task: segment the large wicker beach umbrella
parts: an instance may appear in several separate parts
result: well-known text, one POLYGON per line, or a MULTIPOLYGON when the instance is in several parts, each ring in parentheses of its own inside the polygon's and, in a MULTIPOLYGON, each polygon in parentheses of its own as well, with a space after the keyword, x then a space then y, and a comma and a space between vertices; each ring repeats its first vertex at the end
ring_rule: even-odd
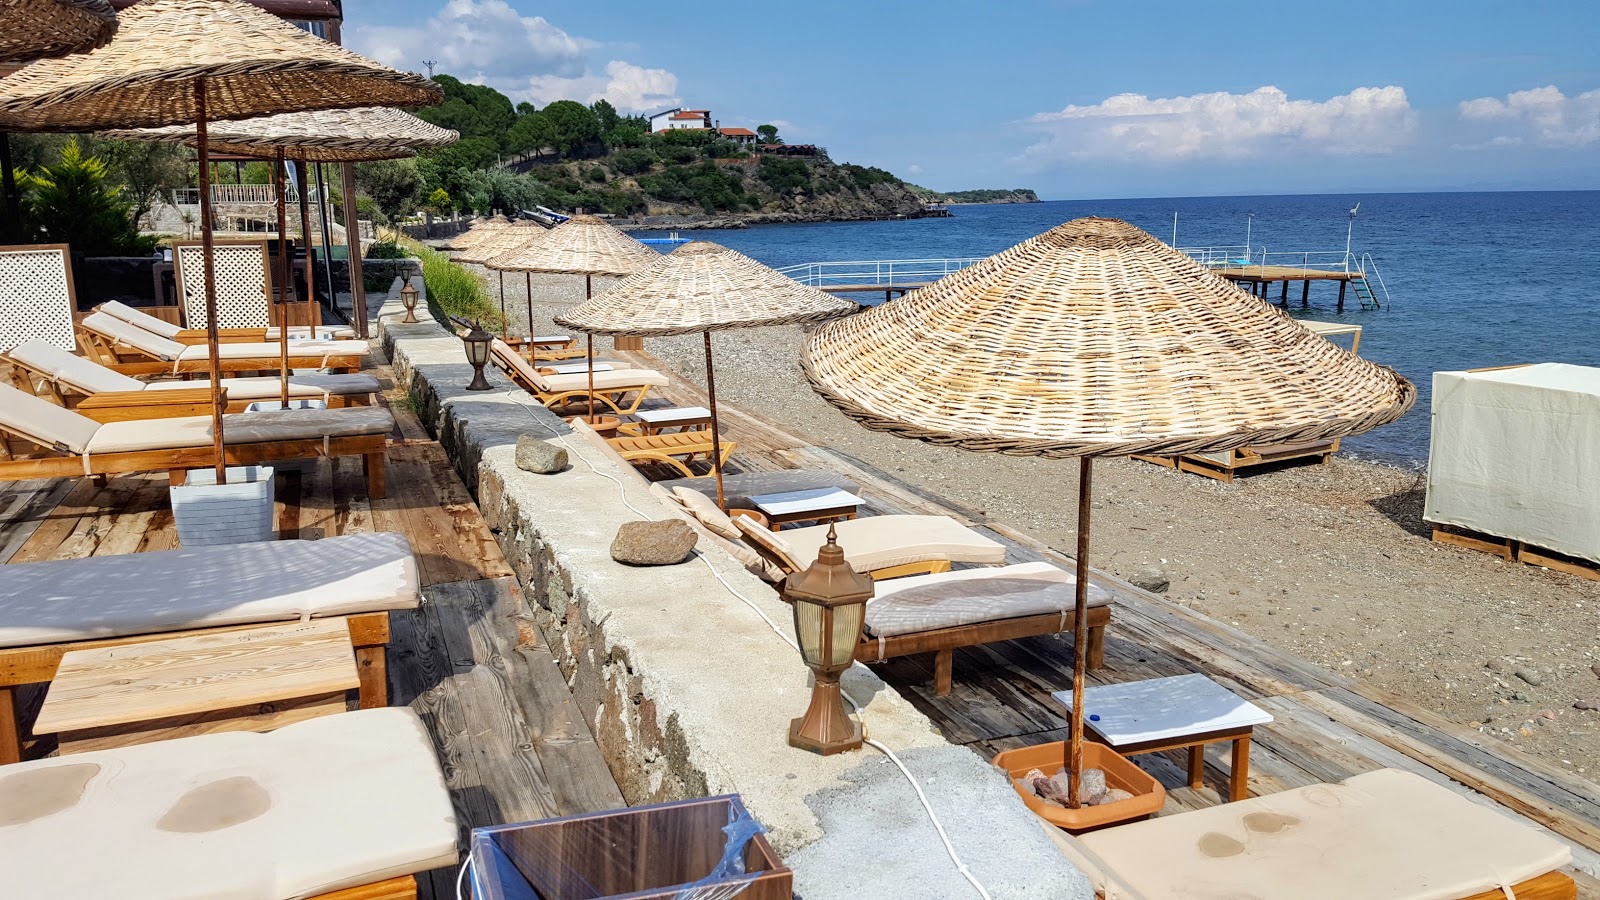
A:
POLYGON ((700 333, 703 337, 718 505, 725 508, 712 348, 712 332, 725 329, 813 323, 855 312, 857 304, 800 283, 740 253, 710 242, 693 242, 684 245, 606 291, 556 317, 556 324, 588 334, 645 337, 700 333))
MULTIPOLYGON (((516 255, 533 243, 543 238, 547 230, 542 224, 529 221, 514 221, 507 223, 491 232, 473 245, 461 251, 453 258, 457 261, 479 264, 496 271, 498 281, 500 308, 502 316, 501 338, 507 337, 508 329, 505 296, 505 271, 492 264, 500 258, 516 255)), ((531 274, 525 272, 527 312, 530 330, 532 325, 531 274)))
POLYGON ((1250 444, 1323 440, 1360 433, 1398 419, 1417 399, 1414 385, 1393 371, 1339 349, 1150 235, 1119 220, 1088 218, 1069 222, 896 300, 817 330, 802 349, 802 369, 820 396, 870 429, 975 451, 1080 459, 1076 602, 1077 612, 1070 793, 1075 802, 1081 763, 1092 457, 1138 454, 1166 455, 1227 450, 1250 444))
MULTIPOLYGON (((401 110, 378 106, 290 113, 222 123, 207 129, 210 150, 239 155, 282 159, 287 156, 304 163, 341 163, 346 221, 352 228, 355 218, 354 162, 414 157, 417 150, 446 146, 459 139, 458 132, 438 127, 401 110)), ((160 128, 103 131, 102 136, 113 139, 173 143, 193 146, 197 143, 194 125, 177 125, 160 128)), ((368 333, 358 238, 351 243, 350 276, 358 336, 365 338, 368 333)), ((283 245, 284 191, 280 179, 277 192, 280 224, 280 247, 287 256, 283 245)), ((314 300, 313 273, 308 266, 308 304, 314 300)), ((283 356, 287 359, 287 332, 281 332, 283 356)), ((300 192, 302 216, 305 220, 305 192, 300 192)), ((287 404, 287 373, 282 387, 287 404)), ((280 264, 287 274, 287 259, 280 264)))
POLYGON ((213 437, 218 483, 225 481, 221 386, 212 244, 208 133, 209 120, 246 118, 296 111, 378 105, 421 106, 438 102, 442 94, 423 77, 391 69, 310 34, 241 0, 144 0, 121 13, 117 33, 103 47, 79 56, 36 63, 0 81, 0 129, 55 132, 151 127, 195 123, 198 154, 208 338, 213 401, 213 437))
POLYGON ((509 226, 511 222, 503 216, 496 216, 474 223, 468 230, 450 239, 448 249, 459 251, 465 250, 475 246, 480 242, 509 226))
POLYGON ((0 0, 0 63, 20 63, 87 51, 103 45, 115 32, 117 25, 115 11, 107 0, 0 0))
MULTIPOLYGON (((493 270, 553 274, 580 274, 585 276, 585 300, 592 299, 592 276, 597 275, 628 276, 640 271, 661 258, 659 253, 593 215, 575 215, 517 251, 492 258, 486 265, 493 270)), ((595 423, 593 380, 593 334, 586 336, 588 380, 588 421, 595 423)), ((531 329, 531 289, 529 295, 529 316, 531 329)))

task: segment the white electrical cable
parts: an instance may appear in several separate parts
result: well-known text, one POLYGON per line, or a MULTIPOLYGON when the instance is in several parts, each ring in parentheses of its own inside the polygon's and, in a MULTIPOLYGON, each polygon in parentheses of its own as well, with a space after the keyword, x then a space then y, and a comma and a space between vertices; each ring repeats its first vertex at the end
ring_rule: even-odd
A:
MULTIPOLYGON (((983 900, 992 900, 991 896, 961 859, 920 784, 910 770, 889 747, 877 740, 868 738, 863 743, 883 753, 909 781, 948 854, 959 872, 975 889, 983 900)), ((507 392, 508 399, 529 411, 532 418, 575 456, 583 460, 592 472, 605 478, 617 485, 620 499, 630 510, 646 519, 653 519, 651 515, 640 510, 628 500, 624 483, 619 479, 601 470, 566 441, 564 435, 532 413, 532 407, 521 399, 527 395, 519 389, 507 392)), ((741 601, 762 618, 777 635, 799 653, 799 644, 761 609, 755 602, 733 587, 713 565, 705 554, 699 552, 698 557, 728 592, 741 601)), ((841 695, 855 711, 865 734, 864 711, 851 695, 841 687, 841 695)))
POLYGON ((470 853, 463 861, 459 869, 455 887, 456 900, 464 900, 462 888, 467 872, 472 868, 472 860, 470 853))

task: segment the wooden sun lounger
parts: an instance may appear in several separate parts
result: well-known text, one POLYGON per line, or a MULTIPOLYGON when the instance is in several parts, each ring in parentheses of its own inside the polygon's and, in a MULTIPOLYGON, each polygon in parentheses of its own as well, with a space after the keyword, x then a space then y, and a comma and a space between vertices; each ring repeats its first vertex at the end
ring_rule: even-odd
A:
MULTIPOLYGON (((117 301, 109 301, 100 305, 96 309, 146 331, 185 344, 204 344, 208 339, 206 329, 185 328, 117 301)), ((276 326, 222 328, 218 330, 219 341, 225 343, 277 341, 276 326)), ((323 340, 342 340, 355 338, 355 331, 347 326, 317 325, 314 333, 311 326, 290 326, 291 338, 305 339, 314 336, 323 340)))
MULTIPOLYGON (((14 437, 0 440, 0 481, 55 477, 103 476, 166 470, 173 484, 183 484, 188 469, 215 465, 210 415, 161 419, 160 442, 146 449, 134 446, 156 434, 144 421, 99 422, 6 385, 0 385, 0 434, 14 437), (25 443, 39 448, 36 456, 23 451, 25 443)), ((362 456, 369 496, 376 500, 385 497, 384 455, 393 420, 386 409, 372 407, 341 410, 266 412, 230 417, 224 428, 226 465, 244 465, 321 456, 362 456), (276 432, 279 436, 250 440, 251 436, 276 432), (306 429, 322 429, 320 436, 306 429)))
POLYGON ((417 896, 416 874, 436 869, 452 869, 458 860, 457 822, 430 735, 417 714, 406 707, 354 711, 302 721, 268 733, 234 732, 203 735, 19 763, 0 771, 0 796, 40 797, 48 812, 5 822, 6 842, 0 842, 0 864, 7 872, 7 894, 22 897, 304 897, 322 900, 408 900, 417 896))
MULTIPOLYGON (((697 476, 687 465, 697 457, 712 458, 714 450, 710 431, 694 431, 646 436, 625 436, 607 439, 607 443, 632 465, 653 464, 667 465, 689 477, 709 477, 709 475, 697 476)), ((736 445, 732 440, 721 440, 720 445, 721 455, 717 465, 725 465, 736 445)))
MULTIPOLYGON (((953 650, 1027 637, 1073 633, 1076 627, 1073 575, 1047 563, 1039 562, 992 568, 972 569, 895 579, 878 585, 878 593, 868 604, 866 627, 854 658, 865 663, 883 662, 894 657, 933 652, 935 695, 945 696, 953 689, 953 650)), ((1105 633, 1112 620, 1111 593, 1091 583, 1086 666, 1092 670, 1103 667, 1105 633)))
MULTIPOLYGON (((204 346, 182 344, 151 333, 104 313, 93 313, 78 322, 78 334, 86 355, 108 368, 127 375, 189 375, 210 373, 209 354, 204 346)), ((290 367, 324 369, 338 373, 353 372, 359 369, 368 351, 365 343, 349 341, 312 342, 290 342, 290 367)), ((275 342, 223 344, 220 367, 223 372, 279 371, 281 349, 275 342)))
POLYGON ((0 566, 0 764, 20 759, 21 742, 14 700, 15 687, 52 681, 62 656, 67 652, 279 625, 307 615, 345 620, 358 667, 362 708, 387 706, 386 650, 390 610, 415 608, 420 600, 419 577, 409 543, 398 533, 374 532, 308 541, 280 541, 0 566))
MULTIPOLYGON (((208 381, 143 382, 37 339, 15 347, 1 358, 11 366, 11 380, 15 387, 102 421, 209 414, 210 396, 208 381)), ((290 400, 312 399, 325 401, 330 408, 371 405, 382 384, 368 374, 310 375, 295 374, 290 377, 290 400)), ((280 396, 280 378, 275 376, 256 378, 226 378, 221 382, 227 394, 227 412, 241 412, 253 402, 277 400, 280 396)))
MULTIPOLYGON (((531 394, 548 409, 558 409, 586 403, 589 396, 588 378, 584 376, 551 376, 540 373, 510 346, 496 339, 491 346, 491 361, 519 387, 531 394)), ((618 415, 629 415, 637 411, 652 386, 666 385, 667 380, 658 373, 648 370, 621 370, 595 373, 594 398, 598 409, 603 406, 618 415)))

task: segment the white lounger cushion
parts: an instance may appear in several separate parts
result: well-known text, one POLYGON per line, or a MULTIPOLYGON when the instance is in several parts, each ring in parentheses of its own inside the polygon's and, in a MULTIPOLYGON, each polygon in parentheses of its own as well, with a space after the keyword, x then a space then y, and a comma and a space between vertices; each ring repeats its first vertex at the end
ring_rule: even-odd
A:
POLYGON ((8 432, 23 435, 45 447, 77 454, 83 453, 101 427, 100 423, 7 384, 0 384, 0 427, 8 432))
MULTIPOLYGON (((209 359, 209 349, 205 344, 185 345, 145 330, 101 311, 86 316, 82 324, 89 329, 161 360, 197 361, 209 359)), ((292 341, 288 348, 290 358, 303 361, 324 359, 328 356, 366 355, 369 345, 360 341, 292 341)), ((225 343, 219 345, 219 359, 271 359, 280 357, 281 346, 278 342, 255 342, 225 343)))
MULTIPOLYGON (((625 369, 593 372, 593 385, 596 390, 612 390, 642 386, 667 386, 670 382, 668 378, 655 370, 643 369, 625 369)), ((542 390, 552 393, 587 390, 589 386, 589 373, 580 372, 566 375, 540 375, 537 383, 542 390)))
MULTIPOLYGON (((386 409, 374 406, 324 410, 296 410, 226 415, 223 419, 224 444, 230 445, 293 440, 311 440, 388 433, 394 425, 392 416, 386 409)), ((112 422, 100 426, 88 443, 89 454, 205 447, 212 444, 212 419, 209 415, 171 418, 112 422)))
MULTIPOLYGON (((184 329, 180 326, 117 301, 108 301, 100 306, 100 310, 144 330, 168 339, 175 339, 184 329)), ((315 337, 329 340, 355 337, 354 329, 342 326, 322 325, 315 328, 315 337)), ((310 326, 290 326, 290 338, 312 337, 313 333, 310 326)), ((269 340, 275 340, 279 337, 277 327, 270 327, 265 330, 269 340)))
MULTIPOLYGON (((14 348, 9 355, 15 360, 80 393, 91 395, 104 392, 128 392, 145 390, 190 389, 209 386, 209 380, 146 382, 124 375, 90 360, 40 340, 33 340, 14 348)), ((290 396, 296 398, 320 398, 366 394, 381 391, 381 386, 374 376, 359 374, 334 375, 296 374, 290 378, 290 396)), ((280 383, 277 377, 225 378, 221 383, 229 390, 229 400, 273 399, 280 395, 280 383)))
POLYGON ((199 628, 272 622, 417 607, 419 594, 417 567, 409 544, 402 535, 378 531, 316 540, 272 541, 0 566, 0 647, 15 647, 199 628))
MULTIPOLYGON (((936 560, 988 565, 1002 564, 1005 560, 1005 547, 945 516, 886 515, 836 522, 838 541, 852 567, 862 572, 936 560)), ((829 525, 821 525, 771 532, 742 517, 735 520, 736 525, 748 534, 755 528, 777 538, 777 546, 801 568, 811 565, 826 540, 829 525)))
POLYGON ((307 897, 456 864, 457 825, 431 740, 420 719, 407 707, 342 713, 293 724, 270 733, 228 732, 15 764, 0 769, 0 865, 6 873, 6 896, 186 900, 276 900, 307 897))
POLYGON ((1301 900, 1455 900, 1519 882, 1568 865, 1572 855, 1566 845, 1410 772, 1383 768, 1332 784, 1320 784, 1084 834, 1077 839, 1091 868, 1099 868, 1117 900, 1217 900, 1221 898, 1295 898, 1301 900))
MULTIPOLYGON (((1075 610, 1075 575, 1043 561, 988 569, 972 569, 885 580, 877 584, 874 598, 868 601, 865 622, 868 633, 878 638, 1046 614, 1064 615, 1075 610)), ((1090 608, 1108 605, 1113 597, 1107 590, 1090 582, 1087 598, 1090 608)))
MULTIPOLYGON (((31 340, 12 349, 9 355, 16 361, 78 391, 89 394, 107 392, 145 390, 146 383, 103 366, 42 340, 31 340)), ((194 387, 196 382, 175 382, 186 387, 194 387)))

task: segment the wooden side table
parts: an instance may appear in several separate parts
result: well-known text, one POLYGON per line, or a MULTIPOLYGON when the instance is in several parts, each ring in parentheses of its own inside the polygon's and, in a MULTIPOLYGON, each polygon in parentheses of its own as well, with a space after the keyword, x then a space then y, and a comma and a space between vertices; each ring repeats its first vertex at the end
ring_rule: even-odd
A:
MULTIPOLYGON (((1249 747, 1254 726, 1274 721, 1272 716, 1199 673, 1143 681, 1087 687, 1085 691, 1085 725, 1094 738, 1127 756, 1173 749, 1188 749, 1188 787, 1199 789, 1202 785, 1205 745, 1227 741, 1233 743, 1228 795, 1229 802, 1248 798, 1249 747)), ((1071 713, 1072 691, 1059 691, 1051 695, 1071 713)))
POLYGON ((668 429, 675 428, 685 431, 710 429, 711 423, 711 411, 704 407, 672 407, 663 409, 643 410, 635 414, 640 423, 641 433, 645 435, 661 434, 668 429))
POLYGON ((62 755, 221 731, 267 731, 298 721, 346 711, 350 692, 360 685, 347 622, 340 616, 268 627, 74 651, 64 654, 33 729, 37 733, 57 733, 62 755))
POLYGON ((774 526, 803 521, 815 521, 819 524, 856 517, 861 497, 836 488, 825 488, 754 496, 749 498, 774 526))

